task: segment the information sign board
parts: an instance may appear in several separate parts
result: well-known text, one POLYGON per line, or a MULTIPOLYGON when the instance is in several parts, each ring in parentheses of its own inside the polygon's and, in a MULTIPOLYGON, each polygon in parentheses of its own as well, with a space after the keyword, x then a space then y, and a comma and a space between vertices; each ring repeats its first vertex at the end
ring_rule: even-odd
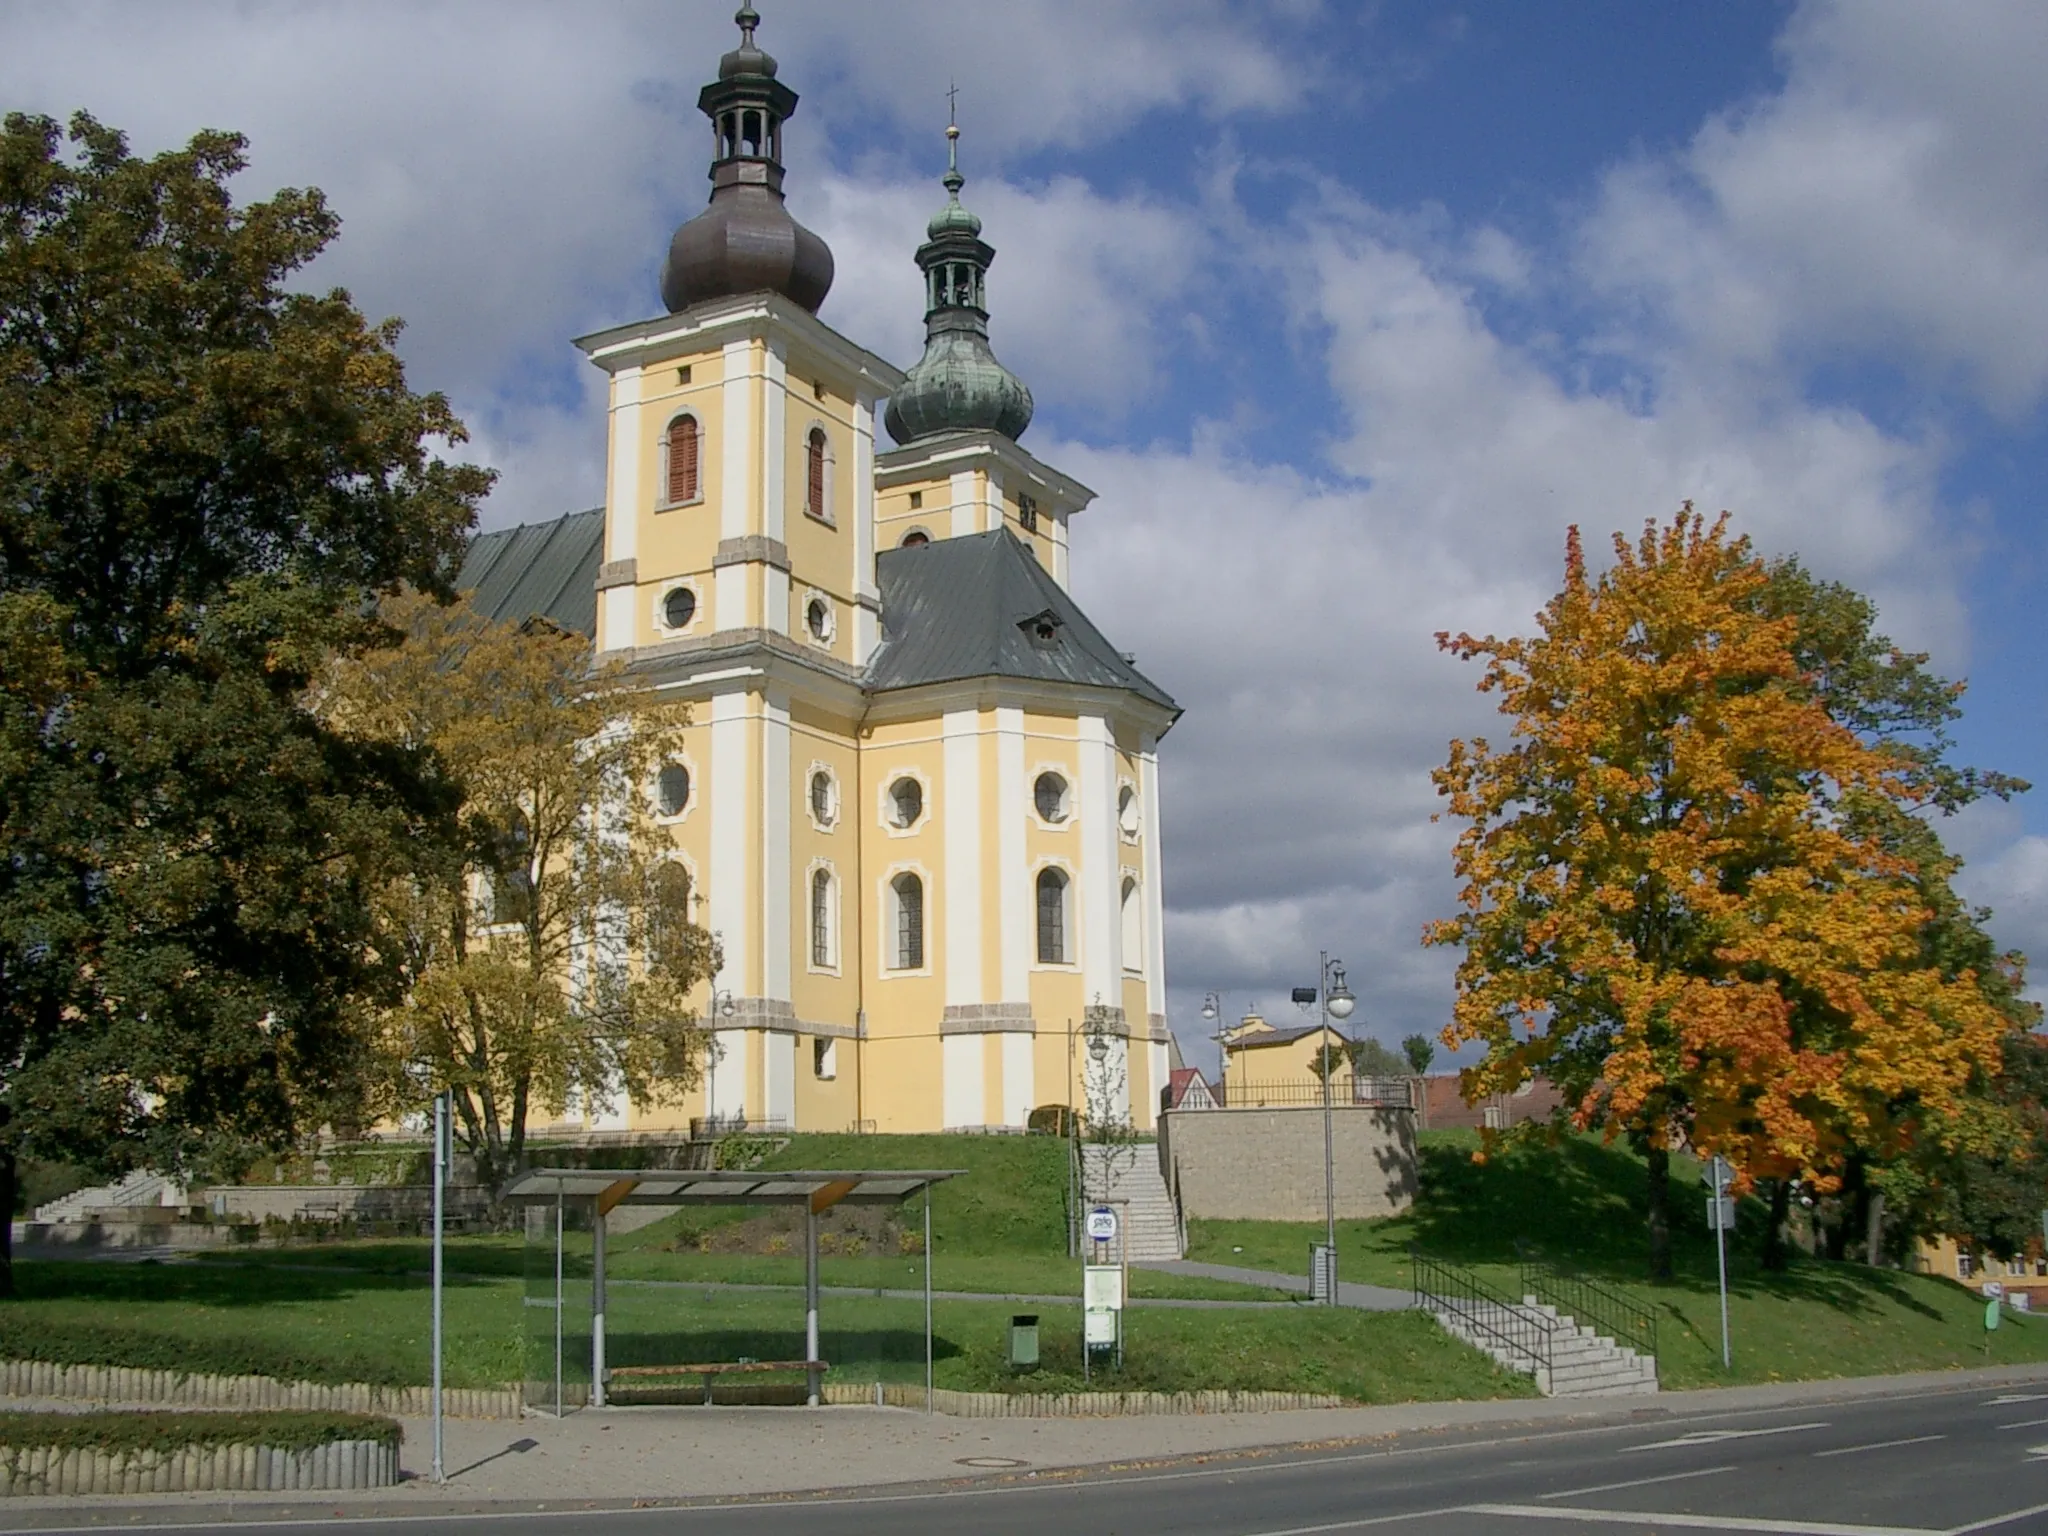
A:
POLYGON ((1123 1283, 1123 1271, 1119 1265, 1089 1265, 1084 1267, 1084 1307, 1089 1310, 1118 1311, 1124 1306, 1123 1283))
POLYGON ((1092 1240, 1100 1242, 1112 1241, 1116 1237, 1118 1229, 1118 1219, 1115 1211, 1107 1206, 1091 1209, 1085 1219, 1086 1234, 1092 1240))

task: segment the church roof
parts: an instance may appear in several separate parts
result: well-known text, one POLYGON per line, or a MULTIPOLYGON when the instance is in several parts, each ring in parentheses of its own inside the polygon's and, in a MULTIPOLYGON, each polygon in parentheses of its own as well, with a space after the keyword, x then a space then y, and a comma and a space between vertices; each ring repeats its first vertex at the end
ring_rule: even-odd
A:
POLYGON ((472 592, 474 608, 493 621, 518 624, 538 615, 565 630, 596 638, 596 575, 601 556, 604 525, 604 510, 598 507, 540 524, 526 525, 479 534, 472 541, 453 584, 459 591, 472 592))
POLYGON ((1008 527, 881 552, 876 563, 885 641, 871 662, 867 687, 876 692, 990 676, 1085 685, 1129 691, 1176 712, 1173 699, 1123 658, 1008 527))
MULTIPOLYGON (((1178 713, 1174 700, 1121 655, 1012 532, 1008 528, 882 552, 877 561, 883 637, 862 684, 871 693, 986 677, 1003 677, 1125 690, 1178 713)), ((602 555, 603 511, 600 507, 547 522, 482 533, 473 539, 454 582, 488 619, 515 624, 541 616, 564 630, 596 637, 596 578, 602 555)))

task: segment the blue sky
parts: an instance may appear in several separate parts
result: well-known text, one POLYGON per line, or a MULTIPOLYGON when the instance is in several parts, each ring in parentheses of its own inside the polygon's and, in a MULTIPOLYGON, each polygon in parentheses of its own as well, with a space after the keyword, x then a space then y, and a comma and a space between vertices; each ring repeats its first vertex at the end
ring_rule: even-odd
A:
MULTIPOLYGON (((1887 630, 1972 682, 1962 755, 2048 784, 2039 497, 2048 419, 2048 8, 2018 0, 1493 4, 1015 0, 1000 7, 769 0, 761 35, 804 100, 788 136, 792 206, 834 245, 840 273, 824 319, 901 364, 920 346, 914 243, 939 194, 946 82, 958 81, 967 195, 996 247, 993 339, 1040 402, 1026 445, 1102 492, 1076 529, 1075 587, 1097 621, 1188 707, 1163 754, 1173 1021, 1191 1044, 1204 991, 1276 1005, 1328 947, 1347 959, 1371 1030, 1389 1040, 1446 1018, 1451 957, 1419 950, 1418 930, 1451 901, 1447 842, 1426 777, 1450 736, 1489 728, 1470 671, 1435 654, 1435 629, 1521 630, 1556 583, 1567 522, 1597 540, 1692 499, 1879 600, 1887 630)), ((486 521, 536 520, 602 497, 600 382, 567 339, 649 313, 667 231, 702 205, 707 136, 693 99, 732 36, 728 6, 689 0, 576 9, 535 4, 81 5, 0 11, 0 100, 58 114, 84 104, 152 150, 214 125, 252 136, 249 197, 288 181, 326 188, 345 228, 315 277, 349 285, 367 310, 405 315, 414 382, 448 391, 503 479, 486 521)), ((2048 790, 1948 827, 2002 939, 2048 956, 2048 790)))

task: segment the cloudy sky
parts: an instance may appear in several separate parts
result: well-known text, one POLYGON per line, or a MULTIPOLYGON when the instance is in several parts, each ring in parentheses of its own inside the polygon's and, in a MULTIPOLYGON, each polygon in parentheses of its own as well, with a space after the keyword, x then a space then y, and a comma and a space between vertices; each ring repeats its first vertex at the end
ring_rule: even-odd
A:
MULTIPOLYGON (((1764 3, 1266 0, 1007 0, 1002 4, 765 0, 762 38, 804 100, 787 136, 792 207, 837 253, 828 323, 906 366, 920 350, 919 280, 909 257, 938 198, 948 80, 958 82, 968 201, 1000 252, 990 284, 995 345, 1040 402, 1026 446, 1101 492, 1075 530, 1074 585, 1095 618, 1187 707, 1163 754, 1173 1022, 1192 1046, 1205 990, 1280 1014, 1325 947, 1346 959, 1370 1030, 1388 1041, 1446 1018, 1452 957, 1418 948, 1420 925, 1449 905, 1448 840, 1427 777, 1451 736, 1487 727, 1474 670, 1435 653, 1437 629, 1522 631, 1558 580, 1567 523, 1599 540, 1690 499, 1880 601, 1886 630, 1971 682, 1964 757, 2044 782, 2038 794, 1947 827, 2002 940, 2048 957, 2048 793, 2041 476, 2048 455, 2048 8, 2033 0, 1764 3)), ((0 4, 0 105, 62 115, 82 105, 155 151, 203 126, 241 129, 253 142, 243 195, 317 184, 345 221, 316 277, 348 286, 371 314, 402 314, 414 383, 449 393, 502 477, 486 525, 541 519, 602 500, 600 382, 568 338, 657 311, 655 277, 669 230, 703 205, 708 136, 693 99, 734 36, 728 3, 10 3, 0 4)))

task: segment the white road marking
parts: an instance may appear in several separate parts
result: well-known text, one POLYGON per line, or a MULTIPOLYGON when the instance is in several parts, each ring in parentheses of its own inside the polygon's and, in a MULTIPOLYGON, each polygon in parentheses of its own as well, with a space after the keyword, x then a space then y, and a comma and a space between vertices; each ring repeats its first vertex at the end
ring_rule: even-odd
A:
POLYGON ((1956 1536, 1956 1533, 1935 1531, 1926 1528, 1764 1519, 1745 1517, 1606 1510, 1596 1508, 1498 1504, 1476 1504, 1461 1507, 1457 1512, 1527 1519, 1570 1520, 1598 1523, 1745 1532, 1777 1533, 1781 1536, 1956 1536))
POLYGON ((1952 1528, 1942 1536, 1967 1536, 1971 1533, 1991 1529, 2022 1519, 2048 1513, 2048 1502, 1952 1528))
POLYGON ((2025 1402, 2048 1401, 2048 1393, 2009 1393, 1988 1400, 1982 1405, 1993 1406, 2025 1402))
POLYGON ((1996 1426, 1997 1429, 2004 1430, 2028 1427, 2037 1427, 2048 1423, 2048 1418, 2037 1418, 2023 1421, 2017 1421, 1996 1426))
POLYGON ((1559 1491, 1538 1496, 1542 1500, 1558 1499, 1683 1480, 1731 1471, 1735 1468, 1731 1465, 1683 1472, 1559 1491))
POLYGON ((1707 1430, 1694 1431, 1676 1438, 1625 1448, 1629 1453, 1654 1449, 1713 1444, 1736 1439, 1768 1436, 1830 1427, 1826 1422, 1807 1423, 1766 1428, 1707 1430))
POLYGON ((1945 1439, 1945 1434, 1931 1434, 1922 1436, 1897 1439, 1811 1453, 1817 1459, 1859 1453, 1879 1449, 1923 1443, 1945 1439))

